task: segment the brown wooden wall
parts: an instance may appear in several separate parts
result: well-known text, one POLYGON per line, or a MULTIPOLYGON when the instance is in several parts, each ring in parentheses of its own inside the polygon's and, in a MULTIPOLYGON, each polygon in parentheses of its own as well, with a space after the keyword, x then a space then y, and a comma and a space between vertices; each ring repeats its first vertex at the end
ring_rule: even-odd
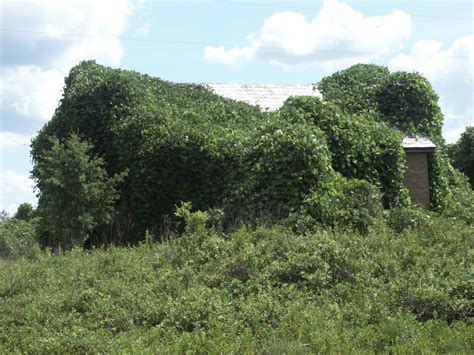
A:
POLYGON ((405 169, 404 184, 410 192, 411 202, 425 207, 429 207, 430 201, 428 167, 428 158, 426 152, 414 152, 406 151, 406 164, 405 169))

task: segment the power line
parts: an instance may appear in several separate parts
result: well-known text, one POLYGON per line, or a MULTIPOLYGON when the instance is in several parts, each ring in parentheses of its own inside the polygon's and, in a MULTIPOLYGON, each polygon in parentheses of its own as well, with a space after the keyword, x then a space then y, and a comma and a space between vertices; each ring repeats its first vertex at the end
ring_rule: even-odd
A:
MULTIPOLYGON (((268 3, 258 3, 239 1, 218 1, 217 3, 221 4, 236 5, 250 6, 275 8, 288 9, 315 10, 320 10, 320 8, 315 7, 301 6, 297 6, 289 4, 287 5, 272 3, 274 4, 268 3)), ((470 17, 454 17, 440 16, 428 15, 414 14, 410 14, 411 17, 415 17, 433 19, 441 19, 464 20, 473 21, 474 18, 470 17)), ((364 12, 356 11, 368 15, 375 15, 382 16, 387 15, 383 13, 371 12, 364 12)))
MULTIPOLYGON (((0 28, 0 32, 22 33, 27 34, 72 37, 97 39, 110 40, 118 40, 140 42, 157 43, 179 45, 206 46, 212 46, 230 48, 236 47, 240 48, 259 49, 268 50, 283 51, 284 49, 280 47, 241 45, 206 42, 194 41, 184 41, 160 39, 152 39, 132 37, 124 37, 106 36, 71 33, 67 33, 57 32, 57 33, 42 31, 26 30, 6 28, 0 28)), ((324 49, 318 49, 307 53, 304 55, 309 55, 319 53, 333 53, 346 54, 356 56, 363 55, 393 56, 401 54, 397 52, 385 52, 363 51, 324 49)), ((454 55, 444 55, 445 58, 468 59, 473 58, 469 56, 454 55)), ((420 57, 431 57, 433 54, 419 54, 411 56, 420 57)))
MULTIPOLYGON (((313 10, 320 10, 320 7, 304 6, 300 6, 289 3, 264 3, 260 2, 240 1, 227 1, 215 0, 210 3, 221 5, 234 5, 243 6, 266 7, 271 8, 290 9, 313 10)), ((434 19, 459 20, 474 21, 474 17, 456 17, 444 16, 432 15, 414 14, 410 14, 411 17, 419 18, 434 19)), ((31 1, 19 1, 14 0, 10 1, 4 1, 5 4, 31 4, 31 1)), ((368 12, 356 11, 366 15, 373 15, 382 16, 387 15, 386 13, 374 12, 368 12)), ((172 1, 166 1, 152 0, 152 2, 157 3, 175 3, 172 1)))

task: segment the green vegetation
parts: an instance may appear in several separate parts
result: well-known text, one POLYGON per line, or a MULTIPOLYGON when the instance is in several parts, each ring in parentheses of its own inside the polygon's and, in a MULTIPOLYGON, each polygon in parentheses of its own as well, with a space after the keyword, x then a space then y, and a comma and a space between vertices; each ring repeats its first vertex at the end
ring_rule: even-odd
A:
POLYGON ((37 219, 32 219, 28 221, 20 219, 12 219, 6 218, 0 222, 0 263, 2 259, 14 259, 24 257, 32 257, 40 252, 37 235, 37 219))
MULTIPOLYGON (((438 97, 428 81, 419 74, 400 72, 390 73, 386 68, 375 65, 358 64, 322 79, 317 86, 322 93, 326 101, 335 104, 345 113, 368 117, 374 117, 379 123, 384 122, 390 127, 395 128, 408 135, 417 135, 429 138, 437 145, 435 152, 429 155, 430 175, 431 208, 447 216, 457 216, 469 223, 474 223, 474 193, 464 177, 451 164, 447 155, 447 148, 441 135, 443 116, 438 103, 438 97)), ((400 180, 400 174, 396 168, 396 160, 392 160, 388 170, 395 176, 387 181, 394 181, 394 192, 400 180)), ((364 154, 355 161, 360 164, 368 155, 364 154)), ((364 178, 370 180, 370 175, 364 178)), ((466 153, 470 150, 463 148, 466 153)), ((362 135, 353 135, 358 138, 362 135)), ((390 196, 389 201, 394 197, 390 196)))
POLYGON ((467 176, 472 187, 474 187, 474 126, 469 126, 461 135, 460 139, 454 144, 448 145, 448 154, 451 160, 454 167, 463 173, 467 176))
POLYGON ((87 251, 79 249, 57 254, 43 252, 21 259, 0 262, 0 352, 80 353, 103 352, 201 352, 220 353, 243 352, 395 352, 469 352, 472 348, 472 278, 469 268, 472 263, 473 226, 417 211, 394 210, 389 217, 391 228, 380 220, 365 236, 351 231, 320 229, 304 234, 297 234, 283 227, 242 228, 225 235, 210 227, 211 215, 205 212, 191 212, 188 203, 177 210, 182 219, 183 235, 172 235, 167 241, 157 244, 149 238, 137 247, 110 247, 87 251))
POLYGON ((35 167, 37 175, 42 177, 37 187, 41 190, 39 203, 41 208, 37 210, 40 217, 39 232, 39 238, 43 245, 55 245, 67 249, 77 245, 82 245, 94 229, 97 234, 98 227, 102 227, 112 220, 114 211, 114 202, 119 198, 114 186, 123 179, 122 175, 116 175, 112 178, 108 177, 101 158, 91 157, 89 153, 92 146, 86 142, 82 142, 77 135, 72 134, 63 145, 56 137, 51 138, 51 149, 44 153, 41 160, 35 167))
POLYGON ((43 246, 67 248, 76 245, 132 244, 143 240, 147 230, 156 237, 162 232, 164 221, 174 221, 173 208, 180 201, 191 201, 197 210, 221 209, 228 218, 223 227, 236 226, 240 222, 255 224, 255 212, 263 209, 272 221, 291 220, 300 232, 319 225, 356 227, 360 231, 367 230, 381 211, 380 207, 393 208, 409 205, 408 193, 403 185, 404 152, 401 146, 402 134, 392 130, 396 127, 405 133, 419 133, 433 138, 439 147, 431 158, 432 208, 448 215, 464 216, 469 223, 474 219, 472 208, 473 194, 459 173, 449 163, 440 134, 442 118, 436 95, 427 81, 417 74, 399 73, 390 74, 386 68, 370 65, 357 65, 324 78, 319 85, 325 99, 303 97, 291 98, 276 113, 262 113, 258 108, 221 97, 200 85, 175 84, 133 72, 107 68, 90 61, 74 67, 67 78, 63 98, 53 118, 43 128, 32 144, 33 172, 40 196, 38 210, 43 246))
MULTIPOLYGON (((44 238, 43 246, 66 246, 71 240, 78 246, 87 234, 94 245, 135 243, 143 239, 147 229, 156 236, 163 220, 173 218, 174 205, 182 201, 190 201, 198 209, 220 208, 227 212, 259 209, 262 205, 275 220, 293 218, 313 221, 313 225, 321 223, 358 225, 357 216, 346 210, 344 200, 339 204, 340 210, 334 211, 331 202, 332 197, 341 199, 348 187, 358 183, 349 181, 353 178, 368 180, 383 192, 385 205, 398 205, 402 193, 401 180, 402 153, 399 143, 401 137, 393 134, 382 122, 382 128, 373 130, 372 141, 379 140, 378 151, 363 159, 368 162, 375 156, 382 158, 384 153, 391 168, 388 175, 372 166, 370 172, 377 171, 372 178, 351 171, 357 164, 353 158, 339 169, 333 168, 331 152, 328 147, 327 133, 314 124, 321 113, 317 112, 308 119, 297 119, 286 113, 264 114, 255 107, 223 98, 198 85, 174 84, 132 72, 106 68, 91 62, 84 62, 72 69, 65 86, 64 97, 53 118, 45 126, 33 142, 32 153, 35 164, 33 172, 40 194, 38 213, 43 216, 44 232, 52 233, 53 237, 44 238), (109 179, 117 175, 125 177, 117 187, 118 198, 114 206, 113 217, 96 224, 88 217, 73 228, 74 238, 61 234, 57 214, 49 211, 48 201, 59 205, 61 199, 67 201, 60 188, 45 182, 60 179, 54 174, 62 174, 51 155, 55 145, 63 145, 73 133, 90 144, 90 156, 100 159, 109 179)), ((73 192, 78 189, 73 186, 70 191, 76 200, 75 216, 83 216, 90 202, 86 196, 73 192)), ((352 135, 335 138, 337 131, 329 138, 342 144, 348 139, 346 152, 355 147, 352 135)), ((370 188, 358 189, 358 195, 367 190, 371 194, 361 199, 361 209, 373 209, 362 204, 376 197, 370 188)), ((342 115, 340 133, 350 127, 349 119, 342 115)), ((323 112, 330 122, 337 126, 338 120, 323 112)), ((295 109, 294 104, 290 107, 284 107, 283 112, 295 109)), ((363 124, 357 133, 371 125, 363 124)), ((370 225, 372 220, 366 217, 364 223, 370 225)), ((115 200, 113 192, 109 199, 115 200)), ((321 106, 321 100, 314 105, 321 106)))
POLYGON ((20 204, 13 218, 20 220, 23 220, 28 221, 35 217, 35 210, 33 206, 29 203, 24 203, 20 204))
POLYGON ((38 209, 23 203, 12 220, 0 215, 0 352, 79 353, 104 352, 262 352, 394 352, 469 352, 472 348, 473 287, 472 276, 474 221, 474 195, 466 177, 451 165, 446 151, 464 152, 464 148, 447 149, 440 135, 442 119, 436 95, 427 81, 417 74, 393 73, 376 65, 357 65, 324 78, 319 85, 325 100, 309 97, 290 98, 277 113, 263 113, 256 107, 219 97, 202 86, 171 83, 137 73, 106 68, 88 60, 73 68, 66 80, 63 98, 53 117, 33 141, 32 153, 39 200, 38 209), (432 213, 411 207, 403 181, 404 152, 401 145, 402 135, 410 133, 425 135, 434 140, 438 149, 430 157, 432 213))

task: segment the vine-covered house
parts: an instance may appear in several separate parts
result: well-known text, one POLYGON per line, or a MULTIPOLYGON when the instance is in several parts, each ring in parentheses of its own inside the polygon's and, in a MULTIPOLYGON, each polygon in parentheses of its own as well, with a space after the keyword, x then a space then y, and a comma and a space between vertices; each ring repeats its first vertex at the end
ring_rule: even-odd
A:
MULTIPOLYGON (((262 111, 270 112, 279 109, 287 99, 292 96, 313 96, 322 98, 321 93, 316 90, 313 85, 299 84, 229 84, 225 83, 219 84, 211 84, 209 83, 205 85, 217 94, 227 98, 245 102, 260 107, 262 111)), ((428 159, 429 154, 433 152, 435 148, 435 144, 431 141, 423 137, 415 136, 410 136, 403 139, 402 144, 406 154, 404 183, 409 191, 412 202, 421 206, 428 207, 430 203, 429 168, 428 159)))

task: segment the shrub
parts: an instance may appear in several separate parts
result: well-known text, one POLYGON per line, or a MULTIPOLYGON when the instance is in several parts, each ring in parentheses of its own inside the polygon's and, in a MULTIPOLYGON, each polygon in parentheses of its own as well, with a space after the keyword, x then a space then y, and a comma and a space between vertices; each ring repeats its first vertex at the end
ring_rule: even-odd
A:
POLYGON ((340 177, 333 182, 326 189, 314 190, 307 196, 300 208, 292 217, 295 222, 298 229, 304 230, 316 224, 353 228, 361 233, 367 233, 370 227, 380 216, 382 209, 381 196, 379 190, 373 185, 366 181, 353 179, 348 180, 342 177, 340 177))
POLYGON ((324 134, 316 127, 303 122, 293 124, 287 121, 275 119, 269 119, 268 121, 255 129, 255 133, 247 141, 248 147, 245 153, 241 167, 240 177, 233 183, 231 195, 232 200, 237 202, 237 206, 251 205, 256 203, 271 204, 283 207, 282 216, 287 215, 290 210, 298 207, 308 191, 315 188, 322 188, 336 176, 331 164, 329 152, 324 134))
POLYGON ((429 214, 425 211, 414 207, 401 207, 390 209, 386 211, 386 220, 388 224, 395 232, 400 233, 410 228, 416 228, 423 224, 429 224, 431 219, 429 214))
POLYGON ((248 229, 244 227, 226 235, 203 227, 202 213, 191 212, 182 205, 180 214, 199 228, 183 228, 183 235, 157 244, 149 242, 132 247, 111 247, 85 251, 77 248, 68 252, 53 254, 42 251, 35 260, 14 260, 0 267, 0 349, 4 352, 145 352, 178 353, 206 351, 213 352, 262 352, 274 349, 319 352, 469 352, 472 347, 472 290, 468 265, 472 262, 472 226, 433 215, 429 224, 406 229, 405 233, 399 234, 382 225, 366 234, 322 228, 300 235, 282 227, 248 229))
POLYGON ((95 227, 106 224, 112 219, 114 211, 114 202, 118 197, 114 187, 124 176, 118 175, 109 179, 103 165, 103 159, 89 156, 91 145, 86 142, 81 141, 77 135, 73 135, 63 144, 57 139, 51 138, 52 149, 43 153, 40 161, 35 165, 34 176, 38 182, 37 186, 40 190, 38 213, 40 217, 39 230, 41 241, 46 246, 61 247, 67 249, 77 245, 81 245, 88 238, 95 227))
POLYGON ((471 224, 474 222, 474 192, 471 188, 466 176, 451 166, 448 158, 445 153, 443 146, 440 146, 429 158, 431 168, 429 172, 430 174, 430 180, 431 202, 433 209, 447 216, 462 220, 471 224))
POLYGON ((448 154, 454 167, 466 175, 468 178, 472 188, 474 188, 474 126, 468 126, 461 136, 457 143, 449 145, 447 151, 448 154))
POLYGON ((27 221, 20 219, 7 219, 0 222, 0 258, 12 259, 24 257, 31 258, 36 256, 39 252, 38 242, 36 236, 36 229, 37 219, 27 221))

